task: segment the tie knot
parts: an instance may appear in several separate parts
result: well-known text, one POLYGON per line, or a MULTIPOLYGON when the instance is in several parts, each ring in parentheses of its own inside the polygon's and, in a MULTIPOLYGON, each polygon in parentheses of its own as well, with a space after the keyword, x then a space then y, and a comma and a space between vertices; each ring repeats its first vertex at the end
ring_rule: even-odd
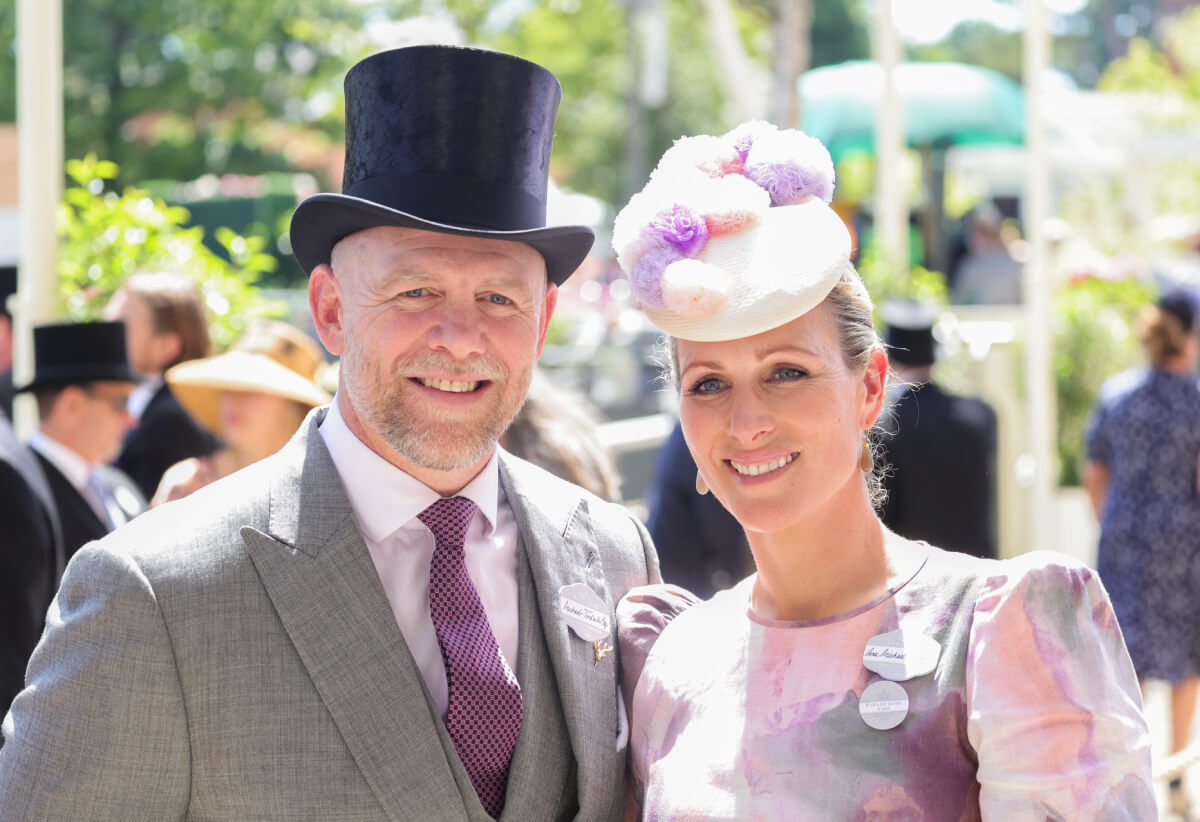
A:
POLYGON ((463 545, 467 529, 477 508, 474 502, 464 497, 441 498, 416 516, 431 530, 437 543, 449 542, 460 549, 463 545))

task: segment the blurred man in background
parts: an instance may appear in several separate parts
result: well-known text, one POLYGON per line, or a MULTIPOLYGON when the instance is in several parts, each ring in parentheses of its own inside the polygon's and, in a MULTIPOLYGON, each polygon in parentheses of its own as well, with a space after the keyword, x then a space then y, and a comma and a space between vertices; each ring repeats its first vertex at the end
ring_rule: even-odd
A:
POLYGON ((62 528, 66 560, 85 543, 100 538, 145 510, 146 502, 131 479, 107 464, 116 454, 131 422, 126 403, 137 380, 126 358, 124 323, 75 323, 44 325, 34 329, 35 373, 32 381, 18 390, 32 392, 37 400, 39 424, 29 441, 48 480, 62 528))
POLYGON ((209 455, 219 447, 219 441, 188 415, 164 381, 163 373, 174 365, 208 356, 211 348, 207 316, 202 297, 195 283, 183 275, 167 273, 138 273, 129 277, 107 306, 106 315, 110 320, 123 320, 126 328, 126 345, 131 365, 142 381, 130 398, 129 411, 136 424, 126 439, 116 462, 117 467, 135 480, 143 498, 152 498, 166 469, 182 460, 209 455))
POLYGON ((0 518, 6 534, 0 541, 0 711, 7 711, 12 700, 23 686, 27 661, 42 631, 46 612, 60 579, 64 562, 61 528, 51 490, 38 461, 30 450, 17 440, 7 419, 0 414, 0 518))
POLYGON ((9 298, 15 294, 17 289, 17 270, 15 266, 0 266, 0 410, 10 421, 12 417, 13 383, 12 369, 13 365, 13 330, 12 317, 7 305, 9 298))
POLYGON ((879 426, 884 432, 885 459, 891 469, 883 475, 887 496, 882 513, 883 522, 896 533, 911 539, 925 540, 939 547, 983 557, 997 556, 995 470, 997 426, 994 411, 981 399, 951 395, 931 381, 935 355, 933 328, 937 313, 934 307, 908 302, 886 304, 882 312, 887 325, 886 342, 894 376, 890 407, 880 418, 879 426))

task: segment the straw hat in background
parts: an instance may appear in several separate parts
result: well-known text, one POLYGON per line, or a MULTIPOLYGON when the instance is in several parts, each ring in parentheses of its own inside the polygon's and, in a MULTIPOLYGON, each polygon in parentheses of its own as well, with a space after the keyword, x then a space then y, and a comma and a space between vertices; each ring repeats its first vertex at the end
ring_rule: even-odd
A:
POLYGON ((175 396, 188 413, 208 429, 220 435, 219 394, 225 391, 243 391, 277 396, 310 408, 329 403, 332 395, 314 381, 324 362, 321 350, 311 337, 293 326, 279 320, 255 320, 233 346, 225 353, 214 357, 186 362, 168 369, 165 378, 175 396))

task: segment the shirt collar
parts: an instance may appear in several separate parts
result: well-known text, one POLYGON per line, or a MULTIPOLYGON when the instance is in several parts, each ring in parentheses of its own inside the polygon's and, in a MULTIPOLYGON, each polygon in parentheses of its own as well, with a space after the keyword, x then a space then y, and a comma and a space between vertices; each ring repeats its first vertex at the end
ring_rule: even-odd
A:
MULTIPOLYGON (((338 397, 336 395, 319 430, 339 474, 360 528, 366 537, 379 543, 410 521, 441 497, 437 492, 390 463, 361 441, 349 428, 340 413, 338 397)), ((494 530, 497 519, 499 490, 498 449, 494 449, 485 467, 456 495, 471 499, 485 519, 484 534, 488 535, 494 530)))
POLYGON ((50 437, 39 429, 35 429, 29 437, 28 445, 38 452, 60 471, 76 489, 81 489, 86 487, 92 467, 84 458, 66 446, 50 437))
POLYGON ((137 384, 130 393, 127 404, 128 411, 135 419, 140 419, 151 400, 157 393, 164 383, 164 379, 160 374, 148 378, 137 384))

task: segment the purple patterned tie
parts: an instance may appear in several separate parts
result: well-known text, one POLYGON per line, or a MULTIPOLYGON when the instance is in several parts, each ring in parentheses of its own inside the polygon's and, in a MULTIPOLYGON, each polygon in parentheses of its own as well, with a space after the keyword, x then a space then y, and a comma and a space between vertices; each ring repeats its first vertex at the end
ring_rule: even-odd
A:
POLYGON ((437 542, 430 565, 430 611, 443 656, 448 689, 446 726, 458 754, 484 808, 493 818, 499 817, 504 805, 509 765, 522 720, 521 690, 514 674, 501 653, 476 590, 466 570, 463 547, 465 535, 477 506, 469 499, 456 497, 439 500, 419 514, 417 518, 431 530, 437 542))

